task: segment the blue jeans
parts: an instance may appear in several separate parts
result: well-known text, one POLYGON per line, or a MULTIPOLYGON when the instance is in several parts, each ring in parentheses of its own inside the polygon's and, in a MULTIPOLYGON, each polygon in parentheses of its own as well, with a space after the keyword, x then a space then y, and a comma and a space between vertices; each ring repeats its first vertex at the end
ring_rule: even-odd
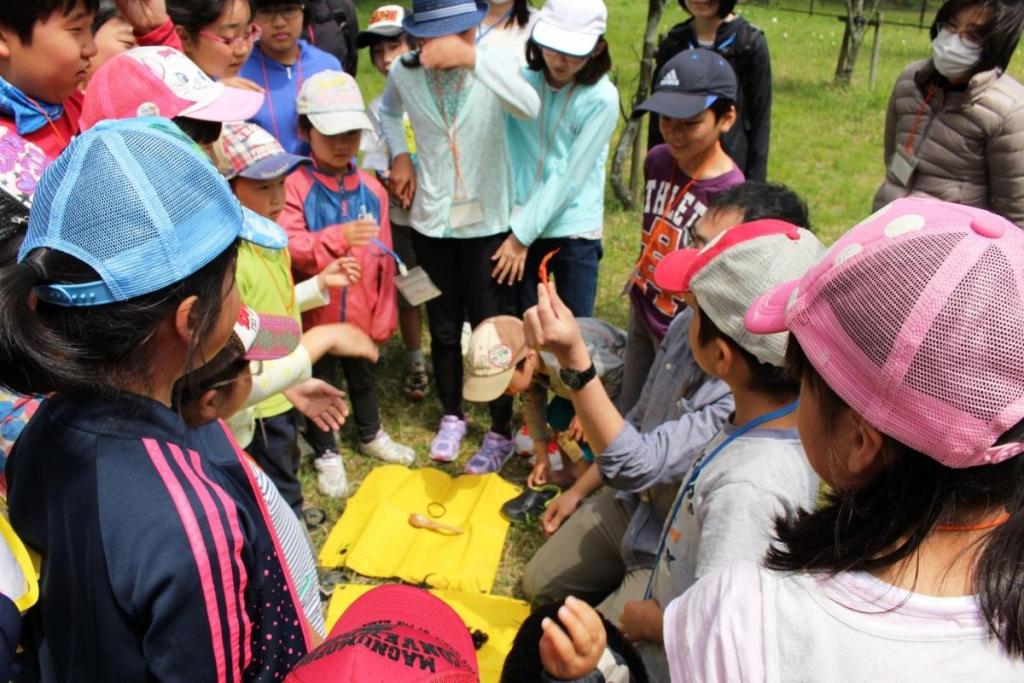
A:
POLYGON ((543 257, 556 248, 561 249, 548 264, 549 275, 554 275, 558 295, 576 317, 592 317, 596 296, 599 262, 603 255, 602 240, 562 238, 536 240, 529 248, 520 300, 520 314, 537 303, 536 291, 539 280, 538 268, 543 257))

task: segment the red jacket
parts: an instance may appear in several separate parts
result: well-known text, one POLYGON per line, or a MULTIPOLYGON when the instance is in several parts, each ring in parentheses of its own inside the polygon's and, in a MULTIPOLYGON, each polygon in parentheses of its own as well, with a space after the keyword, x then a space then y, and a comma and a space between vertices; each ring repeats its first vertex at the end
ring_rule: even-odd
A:
POLYGON ((358 283, 343 290, 332 290, 329 305, 303 313, 304 328, 336 322, 350 322, 366 332, 375 342, 382 343, 393 335, 397 327, 396 263, 389 251, 393 249, 386 191, 374 177, 360 169, 350 170, 339 179, 308 167, 300 167, 287 178, 285 207, 278 221, 288 233, 293 272, 297 281, 314 276, 339 256, 351 255, 358 258, 362 267, 362 277, 358 283), (351 247, 345 242, 340 225, 359 218, 365 212, 376 218, 380 226, 379 243, 363 247, 351 247))
MULTIPOLYGON (((34 132, 20 137, 40 147, 50 161, 59 155, 70 142, 71 138, 79 132, 79 123, 84 95, 83 91, 76 91, 63 103, 65 115, 34 132)), ((164 24, 150 32, 138 37, 139 44, 144 46, 163 45, 180 50, 182 46, 180 39, 174 29, 172 22, 168 19, 164 24)), ((0 113, 0 125, 12 131, 16 130, 14 118, 0 113)))

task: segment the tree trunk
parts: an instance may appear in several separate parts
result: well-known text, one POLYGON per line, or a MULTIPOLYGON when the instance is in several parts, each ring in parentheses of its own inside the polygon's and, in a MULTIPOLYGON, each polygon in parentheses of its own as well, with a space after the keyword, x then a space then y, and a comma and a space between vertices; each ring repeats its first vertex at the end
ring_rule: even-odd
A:
POLYGON ((611 171, 611 181, 614 194, 626 210, 636 210, 636 200, 632 193, 624 176, 625 161, 630 158, 632 145, 642 129, 642 119, 630 117, 631 111, 648 97, 654 76, 654 56, 656 48, 658 26, 667 0, 648 0, 648 15, 644 39, 640 73, 637 89, 629 111, 627 123, 616 145, 611 171))
POLYGON ((836 85, 848 86, 851 82, 860 48, 872 21, 877 21, 878 16, 877 12, 880 0, 871 0, 870 8, 865 11, 865 0, 846 0, 847 12, 843 44, 837 65, 835 76, 836 85))

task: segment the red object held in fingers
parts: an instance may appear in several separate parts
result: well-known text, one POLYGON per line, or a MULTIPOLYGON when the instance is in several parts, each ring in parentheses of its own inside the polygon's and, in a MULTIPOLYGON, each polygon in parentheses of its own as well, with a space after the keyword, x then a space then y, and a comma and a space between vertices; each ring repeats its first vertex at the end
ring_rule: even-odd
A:
POLYGON ((549 280, 548 269, 548 263, 560 250, 560 248, 556 248, 545 255, 542 259, 540 263, 538 272, 540 281, 546 284, 549 280))

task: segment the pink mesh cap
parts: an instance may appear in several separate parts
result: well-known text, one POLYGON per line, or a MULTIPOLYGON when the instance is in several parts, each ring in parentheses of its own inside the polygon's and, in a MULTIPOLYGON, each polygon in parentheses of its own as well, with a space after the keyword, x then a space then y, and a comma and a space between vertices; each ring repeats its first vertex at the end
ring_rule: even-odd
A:
POLYGON ((817 264, 799 280, 781 286, 759 298, 746 314, 745 325, 755 333, 774 333, 787 329, 797 338, 815 369, 840 397, 880 431, 948 466, 962 468, 1001 462, 1023 451, 1021 444, 992 445, 1024 416, 1024 344, 1020 343, 1024 320, 1024 233, 1007 220, 986 211, 921 197, 894 201, 843 235, 817 264))

